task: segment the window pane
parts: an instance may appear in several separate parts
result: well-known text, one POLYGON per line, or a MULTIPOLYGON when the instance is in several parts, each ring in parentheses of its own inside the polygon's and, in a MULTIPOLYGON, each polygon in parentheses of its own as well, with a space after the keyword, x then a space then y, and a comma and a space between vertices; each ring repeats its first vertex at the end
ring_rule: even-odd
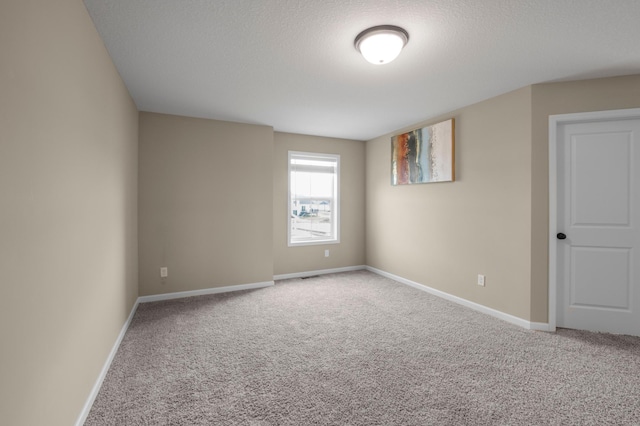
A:
POLYGON ((310 153, 298 154, 290 153, 289 175, 290 189, 289 211, 290 243, 307 243, 319 241, 337 241, 337 209, 336 200, 338 181, 338 167, 339 157, 320 154, 316 157, 310 153))

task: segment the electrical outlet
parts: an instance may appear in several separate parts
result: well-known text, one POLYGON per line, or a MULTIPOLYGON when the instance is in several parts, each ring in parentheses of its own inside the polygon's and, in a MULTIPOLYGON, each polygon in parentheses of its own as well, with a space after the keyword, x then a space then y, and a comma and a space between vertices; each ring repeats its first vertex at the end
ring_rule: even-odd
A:
POLYGON ((479 274, 477 280, 477 284, 480 286, 485 286, 485 275, 483 275, 479 274))
POLYGON ((330 253, 330 252, 327 248, 324 253, 325 258, 326 257, 329 257, 330 253))
POLYGON ((166 267, 161 267, 160 270, 160 276, 161 278, 165 278, 168 277, 168 268, 166 267))

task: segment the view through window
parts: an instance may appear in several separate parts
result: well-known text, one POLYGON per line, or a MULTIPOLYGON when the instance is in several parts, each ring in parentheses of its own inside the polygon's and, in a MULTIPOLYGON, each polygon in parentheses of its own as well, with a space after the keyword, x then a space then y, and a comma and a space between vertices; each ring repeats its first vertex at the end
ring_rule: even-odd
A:
POLYGON ((338 204, 339 172, 340 155, 299 152, 289 151, 289 245, 339 243, 339 208, 338 204))

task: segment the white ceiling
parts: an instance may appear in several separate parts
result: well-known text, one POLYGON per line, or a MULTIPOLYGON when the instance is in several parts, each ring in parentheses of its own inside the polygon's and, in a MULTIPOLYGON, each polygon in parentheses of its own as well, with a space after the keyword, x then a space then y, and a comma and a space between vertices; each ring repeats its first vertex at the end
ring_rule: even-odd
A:
POLYGON ((176 0, 84 0, 90 14, 139 110, 274 126, 277 131, 366 140, 479 101, 534 83, 640 73, 640 0, 176 0), (410 33, 409 43, 396 61, 384 66, 371 65, 360 56, 353 44, 355 36, 365 28, 383 24, 399 25, 410 33))

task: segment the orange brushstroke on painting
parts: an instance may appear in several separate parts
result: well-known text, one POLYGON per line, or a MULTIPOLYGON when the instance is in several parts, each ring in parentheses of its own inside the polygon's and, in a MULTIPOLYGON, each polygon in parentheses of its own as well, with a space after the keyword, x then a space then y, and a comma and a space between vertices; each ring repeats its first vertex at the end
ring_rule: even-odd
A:
POLYGON ((408 153, 408 144, 409 138, 407 133, 396 136, 396 141, 396 159, 395 157, 397 168, 397 184, 404 184, 409 183, 409 176, 408 153))

